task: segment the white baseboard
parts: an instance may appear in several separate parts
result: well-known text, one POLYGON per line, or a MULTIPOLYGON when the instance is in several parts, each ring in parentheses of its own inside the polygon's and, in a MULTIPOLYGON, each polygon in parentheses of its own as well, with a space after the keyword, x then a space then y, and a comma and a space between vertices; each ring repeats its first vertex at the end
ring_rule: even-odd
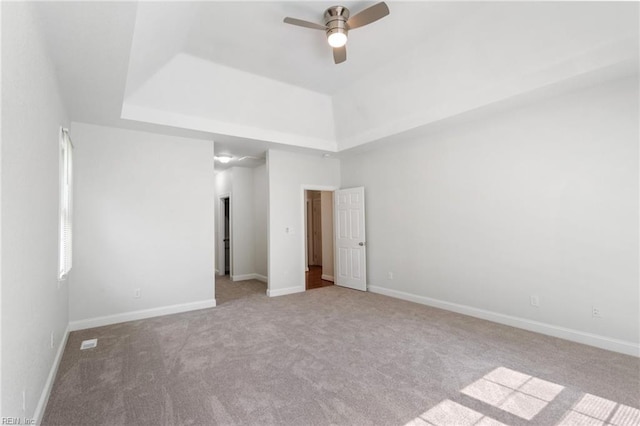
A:
POLYGON ((330 275, 323 275, 325 274, 321 275, 321 279, 324 280, 325 280, 329 281, 334 282, 334 277, 330 275))
POLYGON ((130 312, 75 321, 69 322, 69 330, 74 331, 103 326, 125 322, 184 312, 210 308, 215 307, 216 303, 215 299, 186 303, 130 312))
POLYGON ((269 297, 273 297, 286 295, 295 293, 304 292, 305 290, 305 286, 294 286, 296 287, 291 287, 280 289, 269 289, 267 290, 267 294, 269 297))
POLYGON ((230 275, 231 281, 235 282, 237 281, 241 281, 253 279, 254 274, 243 274, 239 275, 230 275))
POLYGON ((59 344, 58 349, 40 397, 33 416, 36 422, 35 424, 40 425, 46 408, 55 379, 64 351, 70 331, 70 327, 68 325, 59 344))
POLYGON ((255 273, 251 273, 253 274, 231 275, 231 280, 235 282, 238 281, 242 281, 249 280, 253 279, 265 282, 267 282, 267 277, 263 275, 255 273))
POLYGON ((382 287, 370 285, 367 289, 371 292, 455 312, 527 330, 584 344, 633 356, 640 357, 640 346, 632 342, 607 337, 549 324, 513 316, 498 313, 469 306, 416 295, 382 287))

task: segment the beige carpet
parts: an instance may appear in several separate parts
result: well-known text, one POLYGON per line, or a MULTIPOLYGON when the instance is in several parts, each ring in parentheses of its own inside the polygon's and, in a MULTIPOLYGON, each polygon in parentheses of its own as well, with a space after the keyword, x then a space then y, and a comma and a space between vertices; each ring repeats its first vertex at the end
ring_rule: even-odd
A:
POLYGON ((594 424, 640 425, 639 359, 374 294, 354 291, 334 286, 276 298, 265 297, 265 285, 256 281, 234 283, 219 281, 216 308, 127 323, 71 333, 42 424, 51 425, 202 425, 210 424, 299 425, 479 425, 506 424, 517 425, 594 424), (99 341, 96 349, 79 351, 81 340, 98 337, 99 341))

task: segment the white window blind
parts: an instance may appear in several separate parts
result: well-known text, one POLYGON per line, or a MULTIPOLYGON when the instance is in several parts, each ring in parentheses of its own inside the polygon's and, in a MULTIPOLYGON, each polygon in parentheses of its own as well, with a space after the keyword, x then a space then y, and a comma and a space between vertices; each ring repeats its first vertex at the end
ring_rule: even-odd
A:
POLYGON ((60 189, 59 193, 60 199, 59 245, 59 279, 65 279, 72 266, 72 185, 73 146, 69 137, 67 129, 62 128, 60 134, 60 189))

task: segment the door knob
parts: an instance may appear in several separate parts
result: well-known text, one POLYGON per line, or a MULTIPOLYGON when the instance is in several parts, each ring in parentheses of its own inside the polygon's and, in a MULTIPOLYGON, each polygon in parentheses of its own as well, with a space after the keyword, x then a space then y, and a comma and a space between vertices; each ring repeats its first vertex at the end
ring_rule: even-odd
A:
POLYGON ((359 246, 363 246, 366 244, 363 242, 359 242, 359 246))

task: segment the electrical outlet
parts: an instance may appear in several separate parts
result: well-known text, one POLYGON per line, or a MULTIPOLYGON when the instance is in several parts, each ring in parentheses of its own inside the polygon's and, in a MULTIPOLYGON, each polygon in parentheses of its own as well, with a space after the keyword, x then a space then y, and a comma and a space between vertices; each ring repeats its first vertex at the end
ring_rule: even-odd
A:
POLYGON ((393 280, 394 278, 394 273, 392 272, 388 272, 388 278, 389 280, 393 280))
POLYGON ((595 318, 600 318, 602 317, 602 313, 599 307, 593 306, 592 307, 592 317, 595 318))
POLYGON ((134 298, 140 298, 141 296, 141 290, 140 288, 136 288, 135 290, 134 288, 134 298))
POLYGON ((530 297, 530 302, 531 306, 535 307, 539 307, 540 305, 539 297, 537 295, 533 295, 531 296, 530 297))

